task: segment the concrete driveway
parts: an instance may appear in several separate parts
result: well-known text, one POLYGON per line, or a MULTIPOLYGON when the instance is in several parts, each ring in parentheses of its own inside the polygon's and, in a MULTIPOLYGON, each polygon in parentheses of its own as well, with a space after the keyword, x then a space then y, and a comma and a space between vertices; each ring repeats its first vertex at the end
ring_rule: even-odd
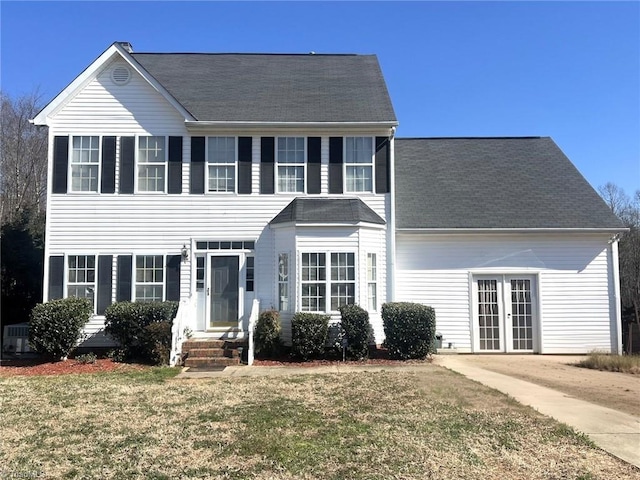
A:
POLYGON ((594 443, 604 450, 640 468, 640 417, 620 410, 597 404, 574 395, 544 386, 543 382, 554 384, 570 379, 577 392, 587 392, 590 385, 599 391, 599 398, 603 396, 608 385, 622 381, 631 387, 631 392, 625 392, 633 403, 640 404, 640 379, 632 375, 598 372, 566 365, 576 359, 568 357, 550 357, 534 355, 522 356, 501 355, 497 356, 457 355, 437 355, 435 363, 464 375, 471 379, 502 392, 550 417, 567 424, 590 437, 594 443), (497 373, 500 369, 505 373, 497 373))

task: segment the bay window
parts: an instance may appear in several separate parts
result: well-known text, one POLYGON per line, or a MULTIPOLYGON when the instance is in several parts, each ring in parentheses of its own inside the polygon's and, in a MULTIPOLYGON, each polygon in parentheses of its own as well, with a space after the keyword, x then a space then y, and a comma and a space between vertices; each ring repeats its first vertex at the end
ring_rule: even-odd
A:
POLYGON ((355 253, 302 253, 301 260, 301 310, 321 312, 328 311, 337 311, 342 305, 355 303, 355 253), (327 275, 327 256, 329 260, 329 275, 327 275))

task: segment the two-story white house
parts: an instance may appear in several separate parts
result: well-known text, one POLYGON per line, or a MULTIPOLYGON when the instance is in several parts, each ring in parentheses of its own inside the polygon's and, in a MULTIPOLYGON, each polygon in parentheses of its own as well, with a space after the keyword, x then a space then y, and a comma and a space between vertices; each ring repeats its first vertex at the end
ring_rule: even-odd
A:
POLYGON ((280 310, 286 339, 292 314, 298 311, 327 312, 339 319, 338 306, 354 302, 368 309, 378 344, 384 337, 379 307, 391 300, 419 301, 434 306, 443 341, 462 352, 583 352, 595 349, 620 351, 616 234, 624 230, 590 186, 549 138, 475 139, 395 139, 397 120, 375 55, 190 54, 134 53, 128 43, 113 43, 38 114, 33 123, 49 126, 49 184, 45 255, 44 300, 84 295, 94 302, 95 316, 87 326, 87 346, 107 345, 110 340, 103 335, 105 307, 116 301, 180 300, 181 324, 199 337, 244 337, 256 308, 280 310))

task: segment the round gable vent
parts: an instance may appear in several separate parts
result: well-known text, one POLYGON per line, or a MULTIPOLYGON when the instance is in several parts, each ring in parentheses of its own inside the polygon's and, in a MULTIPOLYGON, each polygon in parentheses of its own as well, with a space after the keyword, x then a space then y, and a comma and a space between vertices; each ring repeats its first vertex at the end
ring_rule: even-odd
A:
POLYGON ((131 73, 129 69, 125 66, 116 66, 112 71, 112 79, 115 84, 120 85, 124 85, 128 83, 131 77, 131 73))

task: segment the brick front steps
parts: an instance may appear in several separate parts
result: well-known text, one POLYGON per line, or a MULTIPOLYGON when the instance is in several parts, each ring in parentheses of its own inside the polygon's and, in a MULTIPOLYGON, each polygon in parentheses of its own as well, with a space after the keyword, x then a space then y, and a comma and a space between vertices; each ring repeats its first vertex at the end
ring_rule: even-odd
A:
POLYGON ((187 367, 198 368, 214 368, 223 366, 240 365, 241 361, 238 348, 242 347, 246 349, 247 345, 245 340, 220 340, 198 339, 192 339, 184 342, 182 348, 183 365, 187 367))

